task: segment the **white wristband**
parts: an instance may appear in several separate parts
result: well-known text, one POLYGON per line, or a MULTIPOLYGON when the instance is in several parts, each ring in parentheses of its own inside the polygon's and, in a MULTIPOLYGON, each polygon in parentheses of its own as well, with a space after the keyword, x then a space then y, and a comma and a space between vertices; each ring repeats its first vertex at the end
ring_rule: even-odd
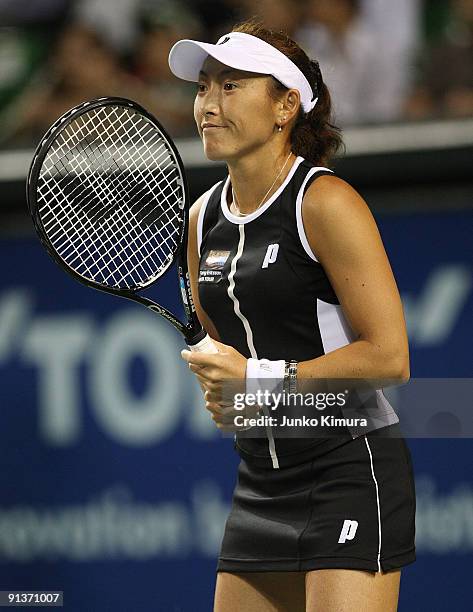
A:
POLYGON ((267 359, 260 360, 251 358, 247 360, 246 377, 246 393, 255 395, 259 404, 264 405, 272 403, 269 394, 278 393, 282 392, 285 370, 285 360, 271 361, 267 359), (264 396, 270 400, 264 401, 264 396))

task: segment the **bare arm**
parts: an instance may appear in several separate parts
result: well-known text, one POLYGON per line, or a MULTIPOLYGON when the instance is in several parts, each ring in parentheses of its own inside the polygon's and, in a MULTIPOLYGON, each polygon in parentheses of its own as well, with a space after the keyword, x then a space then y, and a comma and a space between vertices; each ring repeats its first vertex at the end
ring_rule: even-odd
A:
POLYGON ((308 189, 303 202, 303 220, 307 238, 313 252, 323 267, 337 295, 345 315, 356 336, 356 341, 318 358, 299 364, 298 373, 299 378, 358 378, 407 381, 409 377, 409 350, 405 323, 400 295, 375 221, 366 203, 357 192, 344 181, 334 176, 324 176, 315 181, 308 189))
POLYGON ((202 194, 192 206, 189 213, 188 251, 187 249, 188 266, 192 296, 198 317, 202 325, 212 339, 220 340, 217 330, 214 325, 200 304, 198 290, 199 258, 197 240, 197 223, 200 210, 206 194, 202 194))

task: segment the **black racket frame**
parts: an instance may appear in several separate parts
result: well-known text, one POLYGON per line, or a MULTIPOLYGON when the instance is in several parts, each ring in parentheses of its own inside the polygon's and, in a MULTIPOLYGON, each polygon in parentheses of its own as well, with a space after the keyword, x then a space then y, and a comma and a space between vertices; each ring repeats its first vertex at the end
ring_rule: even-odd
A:
POLYGON ((52 124, 36 148, 27 178, 26 193, 28 208, 38 235, 44 247, 55 262, 80 282, 91 288, 137 302, 168 320, 184 337, 188 345, 195 345, 206 336, 196 312, 192 296, 187 263, 187 247, 189 216, 189 193, 182 160, 175 144, 157 119, 139 104, 129 99, 120 97, 102 97, 97 99, 81 103, 66 112, 52 124), (160 131, 167 145, 172 151, 179 166, 184 196, 183 209, 183 220, 178 250, 161 275, 144 286, 139 286, 129 289, 123 289, 106 286, 83 277, 64 261, 53 247, 42 224, 36 193, 36 187, 43 162, 52 144, 58 135, 73 121, 85 113, 104 106, 121 106, 130 108, 146 118, 160 131), (164 275, 174 262, 176 263, 182 303, 186 314, 187 323, 183 324, 172 312, 150 299, 138 294, 138 292, 151 286, 164 275))

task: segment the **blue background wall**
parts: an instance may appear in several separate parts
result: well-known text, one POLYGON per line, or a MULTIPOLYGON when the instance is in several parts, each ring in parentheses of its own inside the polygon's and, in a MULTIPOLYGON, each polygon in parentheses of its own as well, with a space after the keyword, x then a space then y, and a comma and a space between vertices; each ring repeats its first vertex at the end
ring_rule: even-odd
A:
MULTIPOLYGON (((178 355, 183 341, 164 321, 136 305, 89 290, 68 277, 46 255, 35 237, 0 241, 0 443, 2 448, 0 478, 0 589, 63 589, 66 610, 143 610, 207 612, 212 609, 216 559, 239 463, 230 439, 221 437, 203 406, 198 387, 178 355)), ((472 377, 473 297, 473 211, 450 213, 378 216, 379 225, 402 295, 409 326, 412 377, 472 377)), ((473 521, 472 440, 417 440, 409 440, 416 474, 418 511, 417 522, 418 561, 403 571, 400 610, 414 611, 470 610, 473 575, 473 521)), ((179 309, 176 277, 171 271, 150 295, 173 309, 179 309)))

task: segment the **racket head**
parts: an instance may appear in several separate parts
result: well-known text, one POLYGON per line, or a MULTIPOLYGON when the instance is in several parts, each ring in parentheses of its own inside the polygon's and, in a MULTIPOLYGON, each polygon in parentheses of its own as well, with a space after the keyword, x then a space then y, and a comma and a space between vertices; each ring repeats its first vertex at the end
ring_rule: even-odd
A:
POLYGON ((186 253, 189 199, 183 164, 175 144, 156 118, 134 101, 116 97, 105 97, 80 104, 66 112, 51 126, 38 145, 29 170, 27 182, 27 197, 28 207, 41 242, 55 261, 76 279, 93 288, 128 297, 154 283, 177 261, 179 270, 187 274, 186 253))

